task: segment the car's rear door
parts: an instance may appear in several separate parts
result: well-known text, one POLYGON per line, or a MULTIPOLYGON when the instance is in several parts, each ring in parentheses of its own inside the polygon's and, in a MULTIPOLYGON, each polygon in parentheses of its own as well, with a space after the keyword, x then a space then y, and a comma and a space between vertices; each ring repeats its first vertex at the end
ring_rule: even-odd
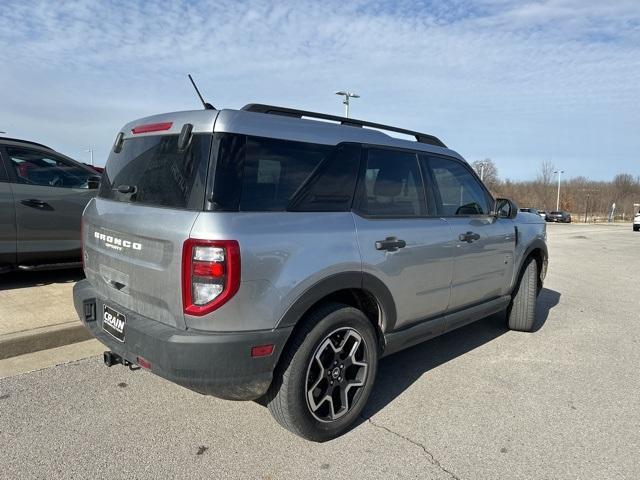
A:
POLYGON ((97 174, 69 159, 45 149, 19 145, 7 145, 4 149, 9 177, 13 191, 16 222, 17 262, 21 265, 30 265, 80 262, 80 225, 82 212, 87 203, 95 194, 97 190, 89 188, 97 174))
POLYGON ((15 265, 16 257, 16 240, 15 211, 13 195, 11 186, 8 181, 8 177, 1 148, 0 146, 0 272, 9 268, 15 265))
POLYGON ((514 267, 514 253, 516 237, 513 220, 497 218, 491 214, 492 198, 477 177, 466 163, 458 159, 434 155, 421 155, 421 161, 434 187, 438 212, 451 227, 455 243, 451 297, 449 310, 453 311, 494 299, 506 294, 514 267))
POLYGON ((354 211, 354 217, 363 265, 363 271, 380 279, 389 289, 395 304, 397 316, 394 326, 385 326, 391 331, 428 318, 437 316, 445 311, 449 304, 453 247, 451 227, 442 219, 429 214, 436 214, 432 202, 428 202, 417 157, 413 152, 377 147, 368 149, 367 159, 361 173, 354 211))

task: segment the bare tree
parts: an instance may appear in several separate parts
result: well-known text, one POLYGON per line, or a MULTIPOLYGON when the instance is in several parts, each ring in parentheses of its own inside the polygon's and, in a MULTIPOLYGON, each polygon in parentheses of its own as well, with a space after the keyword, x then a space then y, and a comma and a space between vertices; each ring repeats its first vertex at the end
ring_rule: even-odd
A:
POLYGON ((490 191, 495 192, 500 185, 500 181, 497 168, 494 162, 491 159, 487 158, 483 160, 479 160, 472 162, 471 166, 482 179, 485 184, 490 191))
POLYGON ((543 208, 548 211, 553 207, 553 197, 551 185, 553 180, 553 173, 555 168, 551 162, 543 161, 541 164, 539 172, 534 183, 534 188, 536 195, 538 208, 543 208))

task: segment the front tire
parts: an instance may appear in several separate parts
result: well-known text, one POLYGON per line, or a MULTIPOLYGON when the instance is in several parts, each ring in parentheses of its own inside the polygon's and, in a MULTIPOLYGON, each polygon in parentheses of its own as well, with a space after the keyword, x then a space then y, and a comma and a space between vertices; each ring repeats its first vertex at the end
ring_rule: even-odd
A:
POLYGON ((322 442, 332 439, 346 432, 359 416, 371 392, 377 370, 378 352, 376 333, 372 324, 361 310, 342 304, 329 304, 314 311, 306 318, 283 353, 275 373, 273 382, 266 396, 266 403, 272 415, 279 424, 293 433, 311 441, 322 442))
POLYGON ((511 330, 531 332, 534 325, 536 314, 536 306, 538 279, 537 276, 537 263, 534 258, 529 258, 523 269, 520 279, 513 293, 511 302, 508 308, 507 313, 508 325, 511 330))

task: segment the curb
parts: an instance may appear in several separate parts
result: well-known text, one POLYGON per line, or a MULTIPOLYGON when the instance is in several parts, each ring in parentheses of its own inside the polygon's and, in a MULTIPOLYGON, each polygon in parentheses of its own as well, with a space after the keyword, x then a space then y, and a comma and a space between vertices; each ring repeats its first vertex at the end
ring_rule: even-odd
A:
POLYGON ((87 340, 93 338, 89 331, 79 321, 75 321, 59 325, 43 327, 26 331, 8 334, 0 336, 0 360, 16 356, 34 352, 63 346, 87 340))

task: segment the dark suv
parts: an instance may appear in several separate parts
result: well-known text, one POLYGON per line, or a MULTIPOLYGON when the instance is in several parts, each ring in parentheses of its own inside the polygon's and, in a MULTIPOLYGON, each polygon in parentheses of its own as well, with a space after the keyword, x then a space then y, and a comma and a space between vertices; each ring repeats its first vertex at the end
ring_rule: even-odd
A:
POLYGON ((572 219, 570 213, 565 211, 552 211, 546 215, 545 220, 548 222, 567 223, 571 223, 572 219))
POLYGON ((96 193, 100 178, 96 171, 59 153, 44 145, 28 141, 0 137, 0 272, 12 270, 16 268, 24 270, 62 268, 81 265, 80 244, 80 225, 82 212, 87 203, 96 193))

